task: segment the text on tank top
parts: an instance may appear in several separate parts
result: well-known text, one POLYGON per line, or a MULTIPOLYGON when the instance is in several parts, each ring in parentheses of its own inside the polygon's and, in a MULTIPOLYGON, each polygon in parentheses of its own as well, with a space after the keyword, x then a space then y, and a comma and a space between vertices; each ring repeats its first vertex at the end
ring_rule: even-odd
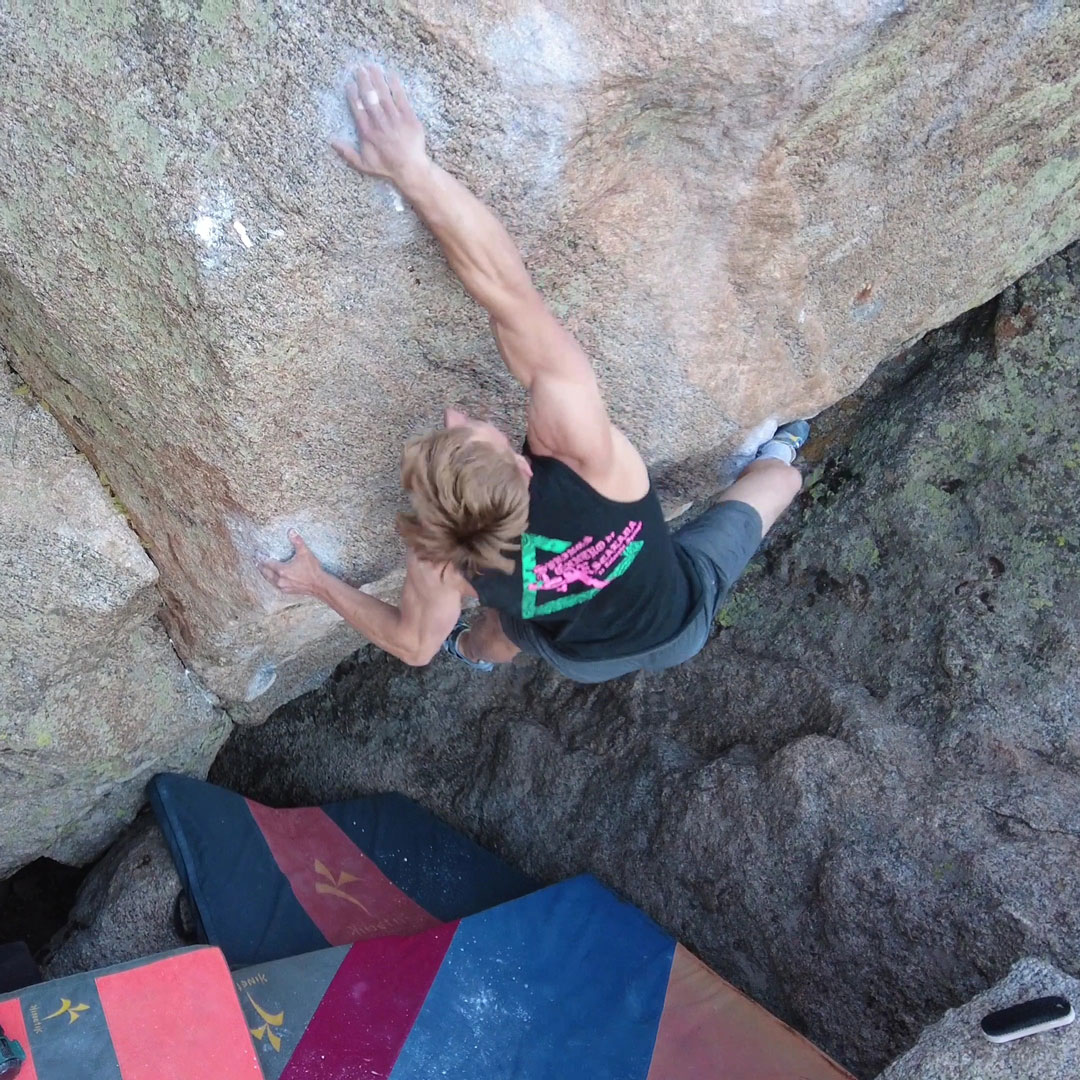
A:
POLYGON ((669 640, 685 626, 700 600, 700 586, 686 553, 674 543, 652 485, 644 498, 629 503, 611 500, 597 492, 570 467, 554 458, 533 455, 525 447, 531 466, 529 526, 514 557, 513 573, 485 572, 471 581, 483 605, 512 614, 541 628, 564 656, 580 659, 617 658, 648 650, 669 640))

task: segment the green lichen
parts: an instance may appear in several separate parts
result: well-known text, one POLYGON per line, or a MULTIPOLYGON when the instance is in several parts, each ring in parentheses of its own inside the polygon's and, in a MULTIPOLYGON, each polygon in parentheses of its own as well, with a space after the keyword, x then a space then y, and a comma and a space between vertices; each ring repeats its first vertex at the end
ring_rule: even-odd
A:
POLYGON ((90 74, 99 77, 105 75, 115 63, 115 57, 113 51, 105 42, 94 42, 87 47, 80 57, 80 61, 90 74))
POLYGON ((183 0, 159 0, 160 10, 163 17, 173 21, 185 21, 190 18, 192 11, 190 5, 183 0))
POLYGON ((1063 155, 1054 157, 1044 165, 1028 180, 1025 189, 1036 205, 1043 205, 1056 199, 1076 186, 1080 180, 1080 157, 1069 158, 1063 155))
POLYGON ((199 18, 213 28, 220 29, 224 27, 232 14, 232 4, 227 0, 203 0, 198 12, 199 18))
POLYGON ((54 743, 55 732, 45 717, 37 713, 28 724, 25 730, 25 740, 39 750, 49 749, 54 743))
POLYGON ((229 111, 236 108, 243 102, 250 92, 250 87, 242 83, 234 83, 223 87, 216 92, 215 99, 220 111, 229 111))
POLYGON ((716 617, 716 623, 722 628, 730 628, 760 610, 760 602, 751 591, 743 587, 733 594, 725 605, 721 608, 716 617))
MULTIPOLYGON (((109 111, 109 140, 118 158, 125 162, 142 162, 154 178, 161 179, 166 175, 170 154, 162 134, 158 128, 143 118, 136 103, 127 98, 116 102, 109 111)), ((148 204, 144 197, 144 207, 134 207, 134 209, 144 209, 148 204)))
POLYGON ((881 559, 879 550, 873 539, 867 535, 854 541, 851 545, 847 547, 841 559, 841 564, 844 570, 849 574, 861 573, 866 574, 881 566, 881 559))
POLYGON ((196 68, 203 72, 219 68, 226 67, 229 63, 229 56, 227 52, 218 46, 209 46, 199 51, 196 68))
POLYGON ((245 8, 241 14, 241 19, 246 28, 251 32, 257 44, 263 45, 268 41, 273 30, 273 22, 268 5, 262 4, 254 4, 245 8))
POLYGON ((1073 132, 1080 122, 1080 116, 1074 115, 1069 117, 1050 131, 1048 137, 1051 142, 1064 142, 1071 141, 1073 137, 1073 132))
POLYGON ((1073 99, 1080 86, 1080 73, 1060 82, 1043 81, 1025 93, 1002 104, 1000 108, 1010 127, 1043 125, 1048 117, 1060 115, 1062 111, 1074 107, 1073 99))
POLYGON ((984 164, 984 170, 989 171, 996 170, 1019 156, 1020 148, 1014 144, 1010 144, 1000 147, 987 158, 984 164))
MULTIPOLYGON (((966 388, 974 388, 959 411, 907 445, 902 469, 905 480, 895 495, 900 507, 880 515, 872 504, 867 508, 874 535, 887 535, 890 513, 927 538, 942 537, 943 557, 952 557, 956 544, 971 562, 970 572, 977 579, 985 572, 983 559, 992 556, 1002 568, 992 585, 1002 608, 1039 613, 1052 609, 1062 590, 1074 590, 1080 578, 1080 533, 1072 513, 1066 480, 1080 458, 1063 392, 1075 384, 1076 350, 1065 336, 1073 304, 1067 282, 1059 285, 1051 272, 1006 301, 1006 312, 1028 304, 1041 313, 1033 329, 1022 319, 999 316, 998 327, 1011 328, 1012 337, 998 332, 987 351, 972 353, 962 360, 966 388)), ((857 550, 869 553, 872 548, 865 538, 842 547, 848 567, 855 568, 857 550)), ((857 446, 856 452, 872 455, 872 448, 857 446)), ((893 439, 875 429, 875 438, 893 439)))

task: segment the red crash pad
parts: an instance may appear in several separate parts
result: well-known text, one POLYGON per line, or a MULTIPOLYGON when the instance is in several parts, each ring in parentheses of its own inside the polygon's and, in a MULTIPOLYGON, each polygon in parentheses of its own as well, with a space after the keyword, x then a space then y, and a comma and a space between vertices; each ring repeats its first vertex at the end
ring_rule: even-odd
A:
POLYGON ((28 1053, 19 1080, 208 1080, 264 1080, 230 974, 221 951, 213 948, 196 948, 34 986, 0 998, 0 1027, 28 1053))

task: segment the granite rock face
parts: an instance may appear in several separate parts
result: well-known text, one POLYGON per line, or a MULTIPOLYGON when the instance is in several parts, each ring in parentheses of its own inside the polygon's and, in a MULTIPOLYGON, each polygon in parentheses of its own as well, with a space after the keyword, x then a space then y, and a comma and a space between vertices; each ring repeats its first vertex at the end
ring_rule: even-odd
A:
POLYGON ((391 526, 400 502, 397 468, 403 438, 435 422, 446 403, 487 404, 512 427, 521 423, 521 396, 500 365, 483 319, 450 278, 430 238, 388 189, 350 176, 326 147, 347 122, 340 91, 347 68, 367 56, 399 68, 429 128, 433 153, 503 214, 556 313, 567 319, 594 357, 615 416, 643 449, 667 495, 684 499, 715 491, 714 461, 764 416, 810 414, 848 393, 904 343, 983 301, 1079 234, 1077 126, 1080 121, 1080 11, 1068 0, 1018 5, 1007 0, 833 0, 610 6, 525 2, 249 4, 157 0, 136 5, 13 4, 0 13, 0 114, 12 136, 0 145, 0 174, 19 179, 0 194, 0 329, 18 370, 55 410, 76 444, 105 470, 160 570, 169 631, 186 661, 221 699, 262 717, 359 643, 332 614, 273 594, 253 568, 257 548, 283 555, 287 525, 299 526, 328 565, 381 589, 403 556, 391 526))
POLYGON ((160 607, 155 568, 86 459, 73 448, 56 423, 3 364, 0 356, 0 544, 5 556, 0 562, 0 877, 41 855, 69 863, 84 863, 102 851, 142 804, 144 783, 156 772, 166 769, 205 773, 230 725, 180 663, 157 616, 160 607))
POLYGON ((379 656, 344 665, 329 685, 282 710, 263 727, 238 731, 218 759, 211 777, 264 801, 305 805, 380 789, 408 793, 542 879, 590 870, 643 908, 720 972, 865 1078, 914 1044, 924 1026, 999 980, 1018 959, 1035 954, 1074 974, 1080 968, 1080 539, 1075 511, 1080 495, 1080 246, 1029 274, 996 301, 910 350, 819 423, 801 500, 722 611, 714 640, 695 661, 667 673, 588 688, 567 683, 527 661, 485 677, 445 659, 417 672, 379 656))
POLYGON ((1080 981, 1041 959, 1029 958, 1020 961, 1001 982, 980 994, 969 1003, 951 1011, 923 1033, 915 1047, 882 1073, 879 1080, 1073 1080, 1080 1075, 1080 1025, 1074 1024, 1005 1044, 993 1044, 982 1035, 978 1024, 986 1013, 1043 996, 1064 996, 1075 1005, 1080 1002, 1080 981))
POLYGON ((49 980, 117 964, 192 944, 175 927, 176 904, 183 888, 164 839, 153 819, 145 816, 118 840, 82 883, 67 926, 49 946, 49 954, 42 966, 45 977, 49 980))

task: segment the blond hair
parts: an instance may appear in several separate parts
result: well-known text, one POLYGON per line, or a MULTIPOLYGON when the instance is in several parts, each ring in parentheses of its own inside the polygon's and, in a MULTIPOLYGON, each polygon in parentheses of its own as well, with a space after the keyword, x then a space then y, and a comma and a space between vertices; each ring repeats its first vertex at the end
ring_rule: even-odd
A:
POLYGON ((528 481, 519 468, 512 452, 476 438, 467 426, 434 431, 408 442, 402 455, 402 483, 411 500, 413 512, 399 514, 397 521, 398 532, 421 559, 438 564, 451 564, 468 578, 486 570, 512 571, 514 563, 506 554, 520 549, 520 536, 527 529, 529 505, 528 481))

